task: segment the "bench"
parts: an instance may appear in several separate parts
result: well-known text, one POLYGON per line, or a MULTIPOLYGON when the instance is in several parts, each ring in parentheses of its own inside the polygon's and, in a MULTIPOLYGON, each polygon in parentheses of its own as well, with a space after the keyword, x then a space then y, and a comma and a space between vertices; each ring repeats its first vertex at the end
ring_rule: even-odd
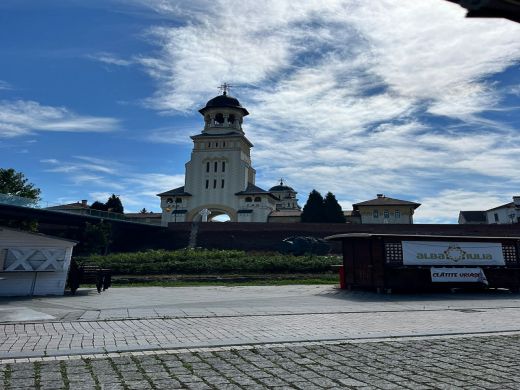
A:
POLYGON ((100 266, 86 262, 79 262, 72 258, 71 262, 67 284, 74 296, 74 294, 81 284, 95 284, 98 292, 104 291, 111 286, 111 270, 102 268, 100 266))

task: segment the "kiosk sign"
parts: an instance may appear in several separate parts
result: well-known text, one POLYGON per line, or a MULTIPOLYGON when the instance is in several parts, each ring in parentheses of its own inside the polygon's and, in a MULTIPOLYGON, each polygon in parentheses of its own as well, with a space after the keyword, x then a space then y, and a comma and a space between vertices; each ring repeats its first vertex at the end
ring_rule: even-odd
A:
POLYGON ((454 265, 458 266, 475 265, 505 265, 502 249, 502 244, 498 243, 472 242, 452 242, 430 241, 402 241, 403 261, 403 265, 429 265, 433 266, 440 265, 454 265))
POLYGON ((488 284, 486 277, 483 271, 480 267, 468 268, 441 268, 431 267, 431 276, 432 282, 468 282, 488 284))

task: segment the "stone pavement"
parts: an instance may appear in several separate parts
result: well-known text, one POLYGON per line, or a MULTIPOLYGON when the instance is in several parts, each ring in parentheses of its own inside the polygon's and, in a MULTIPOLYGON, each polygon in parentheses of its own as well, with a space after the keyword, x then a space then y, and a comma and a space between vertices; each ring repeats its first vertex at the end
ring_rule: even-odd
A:
POLYGON ((495 336, 490 337, 455 338, 353 343, 312 343, 295 345, 205 349, 167 353, 129 353, 124 355, 95 358, 84 357, 70 360, 0 364, 0 374, 3 378, 0 389, 115 389, 331 389, 520 389, 520 374, 518 367, 520 352, 520 336, 495 336))
POLYGON ((74 389, 193 388, 423 388, 519 388, 520 334, 520 296, 502 290, 474 293, 401 295, 383 295, 367 292, 345 292, 326 286, 281 286, 277 287, 113 288, 100 295, 86 289, 76 296, 0 300, 0 376, 0 388, 74 389))

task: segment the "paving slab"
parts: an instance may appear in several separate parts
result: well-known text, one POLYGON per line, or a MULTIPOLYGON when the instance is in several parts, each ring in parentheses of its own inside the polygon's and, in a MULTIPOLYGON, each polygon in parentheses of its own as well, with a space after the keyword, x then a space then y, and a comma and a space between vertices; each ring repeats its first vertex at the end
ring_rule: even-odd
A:
MULTIPOLYGON (((46 315, 65 321, 84 320, 100 320, 134 318, 221 316, 232 315, 252 315, 326 313, 335 313, 422 310, 509 308, 520 308, 520 295, 504 290, 464 293, 466 292, 427 294, 378 294, 366 291, 343 291, 329 285, 313 286, 303 286, 296 285, 292 286, 186 287, 112 288, 100 294, 94 289, 80 289, 76 296, 68 295, 62 297, 0 298, 0 306, 4 311, 4 320, 0 318, 0 322, 9 321, 9 311, 15 312, 21 309, 32 310, 33 318, 26 317, 29 321, 44 319, 46 315)), ((15 321, 21 321, 23 316, 19 316, 15 321)))

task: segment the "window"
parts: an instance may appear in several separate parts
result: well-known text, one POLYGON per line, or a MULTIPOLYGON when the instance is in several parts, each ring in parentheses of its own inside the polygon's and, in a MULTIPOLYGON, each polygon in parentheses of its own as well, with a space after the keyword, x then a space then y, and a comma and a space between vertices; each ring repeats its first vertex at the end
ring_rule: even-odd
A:
POLYGON ((219 148, 218 147, 218 142, 216 142, 215 145, 215 147, 219 148))
POLYGON ((224 179, 222 179, 221 182, 221 188, 224 188, 224 179))
POLYGON ((213 188, 215 189, 217 184, 217 180, 215 178, 213 181, 213 188))
POLYGON ((223 142, 223 147, 227 146, 226 145, 226 142, 224 140, 223 142))
POLYGON ((210 164, 208 161, 206 164, 206 172, 208 173, 210 169, 210 164))
POLYGON ((497 213, 494 213, 494 221, 498 223, 499 222, 499 218, 497 213))
POLYGON ((396 219, 400 219, 401 216, 400 211, 401 210, 395 210, 395 217, 396 219))
POLYGON ((388 210, 384 210, 384 218, 387 219, 389 218, 389 212, 388 210))
POLYGON ((378 218, 379 216, 378 210, 373 210, 373 218, 378 218))
POLYGON ((225 161, 223 161, 222 164, 222 172, 225 172, 225 161))
POLYGON ((248 203, 252 202, 252 198, 250 197, 246 197, 245 200, 245 202, 249 202, 248 203))
POLYGON ((233 124, 235 121, 235 116, 234 114, 230 114, 228 118, 228 123, 233 124))
POLYGON ((214 172, 217 172, 218 166, 218 162, 215 161, 214 164, 214 172))
POLYGON ((209 180, 206 180, 205 183, 205 188, 208 189, 209 187, 209 180))
POLYGON ((224 122, 224 117, 222 113, 217 113, 219 114, 216 114, 215 118, 215 122, 219 124, 223 124, 224 122))
POLYGON ((211 146, 211 142, 208 142, 207 147, 210 148, 211 146))
POLYGON ((179 197, 175 199, 175 203, 182 203, 182 198, 179 197))
POLYGON ((261 202, 261 197, 255 197, 254 201, 257 202, 261 202))

